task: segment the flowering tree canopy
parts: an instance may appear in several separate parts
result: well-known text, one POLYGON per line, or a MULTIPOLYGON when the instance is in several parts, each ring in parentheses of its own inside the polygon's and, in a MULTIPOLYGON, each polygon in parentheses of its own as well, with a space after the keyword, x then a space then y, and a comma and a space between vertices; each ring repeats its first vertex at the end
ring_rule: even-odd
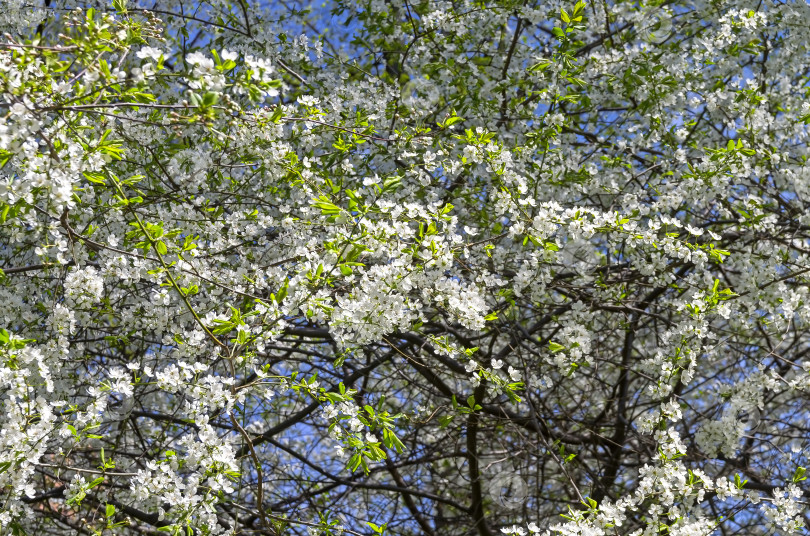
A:
POLYGON ((810 8, 804 0, 545 1, 489 0, 336 0, 312 6, 277 0, 4 0, 0 14, 0 408, 0 535, 479 535, 539 533, 551 536, 762 534, 803 532, 810 429, 810 173, 807 143, 810 118, 810 8))

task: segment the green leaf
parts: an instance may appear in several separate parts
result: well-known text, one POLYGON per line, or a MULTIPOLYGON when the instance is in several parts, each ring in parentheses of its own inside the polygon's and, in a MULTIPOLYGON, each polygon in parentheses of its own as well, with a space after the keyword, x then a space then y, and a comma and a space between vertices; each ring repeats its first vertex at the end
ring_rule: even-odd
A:
POLYGON ((13 153, 9 152, 10 151, 2 150, 0 148, 0 168, 4 167, 9 161, 13 156, 13 153))
POLYGON ((87 180, 93 183, 102 184, 102 185, 106 184, 106 177, 103 173, 84 171, 83 175, 87 180))
POLYGON ((321 196, 319 199, 315 200, 314 205, 315 207, 319 208, 324 215, 332 215, 340 213, 340 208, 335 205, 328 200, 325 196, 321 196))
POLYGON ((538 63, 529 68, 529 72, 541 71, 541 72, 547 69, 552 63, 550 60, 544 59, 538 63))
POLYGON ((203 97, 202 102, 202 106, 209 107, 215 105, 219 100, 219 94, 212 92, 207 92, 203 97))
POLYGON ((11 460, 6 462, 4 462, 0 463, 0 474, 2 474, 7 471, 12 464, 11 460))

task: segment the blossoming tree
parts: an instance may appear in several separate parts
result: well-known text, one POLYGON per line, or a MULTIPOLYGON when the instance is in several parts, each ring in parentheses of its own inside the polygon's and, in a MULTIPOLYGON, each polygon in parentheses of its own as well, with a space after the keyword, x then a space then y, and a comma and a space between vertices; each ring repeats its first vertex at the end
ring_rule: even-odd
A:
POLYGON ((802 0, 593 1, 439 0, 339 0, 311 6, 278 1, 5 0, 0 18, 0 319, 0 535, 415 534, 680 535, 793 533, 804 531, 810 374, 810 172, 807 143, 810 103, 809 6, 802 0))

